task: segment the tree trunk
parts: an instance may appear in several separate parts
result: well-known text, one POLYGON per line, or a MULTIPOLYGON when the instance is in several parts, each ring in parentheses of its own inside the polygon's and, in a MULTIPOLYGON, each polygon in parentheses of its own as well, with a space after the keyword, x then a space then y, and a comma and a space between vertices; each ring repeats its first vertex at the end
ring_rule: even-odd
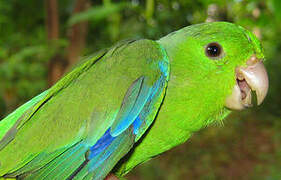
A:
POLYGON ((48 40, 55 40, 59 38, 59 24, 58 9, 57 0, 45 0, 46 10, 46 24, 48 40))
MULTIPOLYGON (((70 67, 78 61, 82 51, 84 49, 86 41, 86 39, 88 31, 88 22, 81 22, 76 24, 75 24, 70 28, 68 33, 69 41, 70 42, 68 47, 67 50, 67 57, 69 65, 69 67, 70 67)), ((74 14, 84 11, 90 7, 90 3, 89 0, 76 0, 75 5, 75 7, 73 13, 74 14)))
MULTIPOLYGON (((54 45, 55 41, 59 39, 59 20, 58 7, 57 0, 45 0, 46 12, 46 23, 47 35, 49 42, 50 46, 54 45)), ((49 62, 48 69, 48 86, 52 85, 63 75, 65 67, 67 66, 66 60, 60 55, 56 53, 49 62)))
MULTIPOLYGON (((71 67, 78 60, 82 50, 84 49, 87 34, 87 30, 88 26, 87 22, 81 22, 70 27, 68 31, 69 45, 66 50, 66 57, 62 57, 62 55, 58 54, 54 55, 54 57, 50 60, 48 70, 48 85, 50 86, 57 82, 69 67, 71 67)), ((56 42, 55 41, 59 39, 59 18, 58 5, 57 0, 45 0, 46 10, 46 22, 47 34, 50 45, 56 42)), ((89 0, 76 0, 74 9, 73 14, 79 13, 87 9, 90 5, 89 0)))

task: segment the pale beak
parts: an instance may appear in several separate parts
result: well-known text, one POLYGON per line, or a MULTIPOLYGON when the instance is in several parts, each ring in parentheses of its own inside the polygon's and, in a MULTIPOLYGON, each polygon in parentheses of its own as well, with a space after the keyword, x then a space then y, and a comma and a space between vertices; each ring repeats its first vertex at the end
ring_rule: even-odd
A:
POLYGON ((232 110, 241 110, 245 108, 250 107, 253 105, 252 98, 252 91, 256 91, 257 104, 260 105, 263 101, 266 96, 268 89, 269 86, 268 77, 266 70, 261 60, 257 59, 257 58, 254 54, 247 62, 247 67, 237 67, 236 70, 236 83, 234 87, 231 95, 226 98, 225 105, 226 107, 232 110))

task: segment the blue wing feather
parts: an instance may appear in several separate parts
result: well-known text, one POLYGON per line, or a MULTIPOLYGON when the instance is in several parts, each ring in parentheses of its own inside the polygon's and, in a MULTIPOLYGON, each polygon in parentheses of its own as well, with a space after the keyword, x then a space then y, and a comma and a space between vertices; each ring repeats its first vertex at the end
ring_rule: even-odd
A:
MULTIPOLYGON (((103 149, 103 151, 96 152, 98 151, 92 152, 91 151, 87 161, 84 165, 84 166, 77 174, 73 175, 74 179, 90 179, 90 177, 94 179, 103 179, 120 159, 122 157, 130 150, 134 143, 135 136, 134 136, 132 132, 133 130, 131 127, 127 129, 121 134, 116 137, 111 137, 111 139, 115 139, 106 147, 102 146, 99 147, 103 149), (95 154, 95 156, 91 155, 91 153, 95 154)), ((107 131, 101 139, 107 139, 110 136, 107 131)))
POLYGON ((90 152, 89 159, 91 159, 95 156, 99 154, 101 152, 105 150, 112 142, 116 137, 113 137, 110 133, 110 127, 104 134, 96 143, 95 145, 90 148, 90 152))
POLYGON ((133 106, 126 107, 124 106, 125 111, 119 111, 117 117, 112 126, 111 132, 112 136, 117 136, 120 134, 130 126, 134 121, 139 114, 143 107, 147 101, 147 100, 150 95, 151 89, 152 88, 147 85, 146 84, 146 78, 144 77, 140 77, 129 89, 127 92, 125 97, 135 97, 130 99, 124 98, 123 104, 126 104, 127 101, 135 100, 133 102, 133 106), (138 92, 137 94, 133 94, 132 92, 138 92), (137 90, 134 89, 138 88, 137 89, 137 90))
POLYGON ((142 109, 138 116, 133 124, 134 128, 134 132, 136 135, 136 142, 151 124, 153 121, 147 119, 149 118, 147 118, 153 111, 155 116, 159 108, 160 104, 156 105, 158 102, 161 95, 164 95, 164 90, 166 86, 166 76, 162 74, 160 78, 156 81, 152 88, 151 94, 150 95, 145 105, 142 109))
POLYGON ((138 134, 138 131, 140 127, 141 126, 143 121, 140 117, 141 116, 137 116, 137 117, 133 123, 132 126, 133 124, 134 132, 133 130, 134 134, 138 134))

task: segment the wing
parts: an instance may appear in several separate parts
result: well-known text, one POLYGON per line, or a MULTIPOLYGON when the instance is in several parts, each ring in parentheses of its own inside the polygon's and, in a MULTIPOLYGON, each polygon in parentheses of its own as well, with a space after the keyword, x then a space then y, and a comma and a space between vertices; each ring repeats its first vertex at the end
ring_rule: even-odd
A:
POLYGON ((0 145, 0 149, 2 149, 2 147, 10 140, 6 137, 11 137, 11 135, 9 135, 13 132, 11 130, 14 125, 16 125, 18 119, 22 116, 30 109, 46 96, 46 95, 48 92, 48 90, 47 90, 42 93, 38 95, 20 107, 10 114, 5 118, 0 121, 0 140, 1 138, 0 145), (10 134, 6 133, 10 130, 10 134), (5 137, 3 136, 8 135, 5 137))
MULTIPOLYGON (((32 140, 32 136, 39 136, 40 133, 33 130, 29 136, 24 136, 20 139, 20 135, 28 127, 33 119, 39 124, 45 120, 41 118, 33 117, 39 110, 44 109, 42 105, 46 104, 52 100, 52 98, 59 94, 65 89, 78 77, 85 71, 88 69, 106 53, 106 50, 99 52, 88 58, 86 62, 75 69, 67 75, 51 88, 45 91, 20 107, 12 113, 2 120, 0 122, 0 177, 10 171, 13 171, 17 169, 26 164, 34 158, 42 150, 34 150, 38 152, 34 155, 33 152, 32 146, 36 146, 36 142, 34 137, 32 140), (24 155, 20 153, 22 149, 25 150, 25 156, 29 156, 31 158, 25 159, 23 157, 24 155), (26 142, 26 146, 24 145, 26 142), (8 157, 15 157, 11 158, 8 157)), ((42 160, 47 159, 43 164, 48 161, 48 156, 50 160, 66 148, 60 148, 60 149, 52 151, 51 156, 46 154, 41 155, 39 156, 43 158, 35 158, 35 160, 38 159, 42 160)), ((37 128, 43 134, 48 129, 39 125, 37 128)))
POLYGON ((32 107, 25 116, 21 117, 11 141, 0 150, 0 176, 11 177, 20 176, 24 178, 38 179, 45 178, 49 179, 82 178, 103 178, 113 167, 129 150, 151 124, 162 102, 169 73, 169 65, 167 57, 164 51, 156 42, 147 40, 140 40, 119 45, 91 59, 77 68, 49 90, 42 100, 32 107), (20 147, 21 151, 15 151, 20 147))

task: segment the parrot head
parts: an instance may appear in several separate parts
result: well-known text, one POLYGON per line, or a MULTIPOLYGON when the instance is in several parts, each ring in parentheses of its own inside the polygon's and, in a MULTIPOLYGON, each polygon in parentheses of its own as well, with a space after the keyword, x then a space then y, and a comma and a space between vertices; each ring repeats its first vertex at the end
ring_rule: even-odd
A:
MULTIPOLYGON (((268 87, 268 77, 263 62, 264 58, 263 49, 260 42, 254 34, 238 25, 225 22, 214 22, 212 23, 206 23, 190 26, 169 34, 158 41, 166 51, 170 61, 171 67, 170 81, 172 85, 182 90, 180 94, 181 97, 189 97, 184 100, 191 101, 194 108, 192 112, 198 111, 202 106, 201 111, 207 111, 209 110, 219 112, 222 108, 233 110, 242 110, 255 104, 255 98, 258 105, 262 103, 267 93, 268 87)), ((170 85, 168 83, 168 91, 170 85)))

